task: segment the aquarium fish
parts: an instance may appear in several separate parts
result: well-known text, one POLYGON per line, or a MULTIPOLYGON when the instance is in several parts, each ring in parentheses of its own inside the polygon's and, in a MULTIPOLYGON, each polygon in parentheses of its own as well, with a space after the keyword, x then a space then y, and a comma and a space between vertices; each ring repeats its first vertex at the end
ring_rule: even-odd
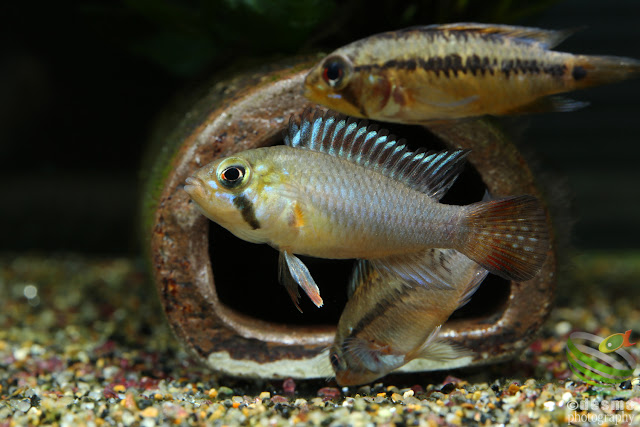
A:
POLYGON ((444 286, 425 287, 415 285, 391 273, 374 268, 368 261, 359 261, 351 282, 351 295, 339 320, 335 338, 329 357, 339 385, 357 385, 371 382, 417 358, 439 361, 455 359, 471 355, 471 350, 461 348, 437 337, 440 328, 454 311, 468 301, 487 275, 487 270, 453 249, 432 249, 423 254, 421 262, 430 272, 435 281, 441 281, 444 286))
POLYGON ((436 120, 445 120, 486 115, 501 115, 548 111, 570 111, 586 104, 549 95, 615 82, 637 76, 640 71, 640 61, 623 57, 577 55, 549 50, 570 35, 571 31, 555 31, 533 28, 491 24, 459 23, 416 27, 374 35, 352 43, 336 50, 311 69, 305 80, 305 96, 312 101, 352 116, 391 122, 421 124, 436 120))
POLYGON ((372 259, 378 268, 389 270, 409 279, 429 285, 429 276, 415 260, 421 252, 435 247, 456 249, 493 272, 510 280, 529 280, 540 270, 549 248, 546 216, 538 200, 532 196, 518 196, 461 206, 442 204, 438 201, 458 176, 468 151, 412 152, 385 131, 329 112, 306 110, 299 119, 291 121, 284 145, 251 149, 215 161, 199 169, 187 180, 184 188, 203 214, 240 238, 253 243, 266 243, 280 251, 280 278, 297 306, 297 282, 317 306, 323 305, 318 288, 305 265, 295 254, 334 259, 372 259))

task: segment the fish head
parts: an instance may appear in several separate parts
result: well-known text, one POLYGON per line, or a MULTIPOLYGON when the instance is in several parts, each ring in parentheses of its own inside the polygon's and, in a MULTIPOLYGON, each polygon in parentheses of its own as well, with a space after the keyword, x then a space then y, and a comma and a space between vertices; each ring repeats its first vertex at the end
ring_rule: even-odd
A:
POLYGON ((249 150, 233 156, 220 159, 208 164, 197 171, 185 181, 184 189, 204 215, 244 240, 256 243, 264 243, 262 227, 257 208, 260 202, 260 186, 261 178, 260 168, 256 167, 250 152, 255 150, 249 150))
POLYGON ((395 354, 389 351, 390 346, 381 346, 380 343, 373 341, 370 342, 357 337, 351 337, 341 344, 334 344, 330 353, 330 362, 336 375, 336 381, 341 385, 357 385, 369 383, 385 375, 394 369, 404 364, 404 355, 395 354))
POLYGON ((348 386, 365 384, 371 382, 385 374, 383 373, 371 371, 358 364, 354 366, 350 366, 349 359, 345 357, 340 347, 334 345, 329 356, 331 365, 335 373, 338 384, 342 386, 348 386))
POLYGON ((350 116, 366 118, 366 114, 362 108, 358 75, 349 56, 342 54, 337 51, 330 55, 310 70, 305 79, 304 85, 305 89, 304 95, 312 101, 350 116))

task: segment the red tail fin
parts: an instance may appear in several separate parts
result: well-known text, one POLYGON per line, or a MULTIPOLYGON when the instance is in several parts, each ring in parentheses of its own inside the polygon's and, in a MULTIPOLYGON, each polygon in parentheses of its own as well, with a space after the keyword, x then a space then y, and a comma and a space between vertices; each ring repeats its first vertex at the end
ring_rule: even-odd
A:
POLYGON ((542 266, 549 248, 549 240, 545 213, 539 201, 534 196, 524 196, 512 197, 485 202, 480 202, 467 206, 468 210, 461 224, 466 233, 466 240, 460 251, 493 273, 510 280, 524 281, 533 278, 542 266))

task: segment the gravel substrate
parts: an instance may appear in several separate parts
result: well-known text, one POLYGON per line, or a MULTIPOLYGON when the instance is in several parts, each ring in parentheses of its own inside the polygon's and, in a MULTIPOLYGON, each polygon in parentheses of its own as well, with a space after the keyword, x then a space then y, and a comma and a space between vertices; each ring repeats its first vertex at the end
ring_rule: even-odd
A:
MULTIPOLYGON (((574 266, 560 286, 556 307, 540 336, 518 360, 494 366, 450 372, 389 376, 373 386, 338 388, 334 381, 250 381, 217 376, 196 364, 177 344, 166 324, 152 286, 146 283, 141 266, 128 259, 90 259, 72 256, 41 257, 4 255, 0 260, 0 427, 19 425, 128 425, 142 426, 171 425, 421 425, 550 425, 571 423, 577 425, 619 425, 640 424, 640 380, 637 376, 614 387, 593 387, 573 378, 564 353, 567 336, 573 331, 586 331, 602 336, 633 329, 632 342, 640 331, 640 253, 617 254, 586 254, 574 257, 574 266)), ((629 352, 640 361, 637 345, 629 352)))

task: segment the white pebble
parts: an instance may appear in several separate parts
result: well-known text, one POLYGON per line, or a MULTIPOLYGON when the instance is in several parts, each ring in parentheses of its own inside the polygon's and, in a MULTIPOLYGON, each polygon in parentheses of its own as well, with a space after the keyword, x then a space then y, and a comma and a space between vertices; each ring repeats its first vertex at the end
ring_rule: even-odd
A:
POLYGON ((31 403, 30 399, 22 399, 15 404, 16 409, 17 409, 23 412, 27 412, 31 407, 31 403))
POLYGON ((25 360, 29 353, 29 350, 26 348, 20 348, 14 351, 14 357, 17 361, 21 361, 25 360))
POLYGON ((572 324, 567 321, 562 321, 558 323, 557 324, 555 328, 557 334, 560 335, 564 335, 570 332, 572 328, 572 324))
POLYGON ((38 291, 37 287, 31 284, 24 286, 23 292, 24 296, 28 299, 31 299, 37 297, 38 293, 38 291))

